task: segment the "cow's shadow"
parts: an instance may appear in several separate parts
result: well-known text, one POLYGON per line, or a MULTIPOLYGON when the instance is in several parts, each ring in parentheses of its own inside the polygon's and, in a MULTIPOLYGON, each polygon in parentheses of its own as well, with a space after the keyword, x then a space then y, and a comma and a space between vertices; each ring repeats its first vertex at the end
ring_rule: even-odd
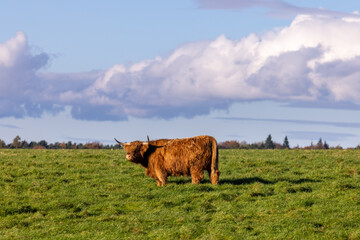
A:
MULTIPOLYGON (((250 178, 230 179, 220 179, 219 181, 219 185, 225 184, 236 185, 243 185, 250 184, 258 182, 258 183, 267 184, 273 184, 277 182, 270 181, 257 177, 252 177, 250 178)), ((169 183, 180 184, 186 184, 191 183, 191 177, 186 178, 186 177, 179 178, 171 177, 168 181, 169 183)), ((211 183, 210 179, 205 178, 205 179, 202 180, 201 183, 211 183)))
POLYGON ((178 185, 187 184, 191 183, 191 177, 169 177, 168 179, 168 183, 173 183, 178 185))
MULTIPOLYGON (((251 177, 247 178, 228 178, 230 179, 224 178, 220 178, 219 181, 219 185, 227 184, 232 185, 244 185, 256 183, 261 183, 266 185, 270 185, 278 183, 276 182, 284 181, 288 182, 292 184, 300 184, 308 182, 308 183, 321 182, 320 180, 306 179, 303 178, 299 179, 292 179, 282 178, 272 181, 268 180, 258 177, 251 177)), ((168 182, 181 185, 182 184, 190 184, 191 182, 191 177, 181 177, 179 178, 175 177, 171 177, 168 182)), ((203 183, 211 183, 210 179, 205 178, 200 182, 203 183)))
POLYGON ((257 183, 260 183, 268 185, 269 184, 276 184, 277 182, 284 181, 288 182, 292 184, 296 184, 309 183, 322 182, 319 180, 307 179, 303 178, 299 179, 294 179, 282 178, 272 181, 268 180, 258 177, 250 177, 250 178, 230 179, 221 179, 219 180, 219 184, 223 184, 242 185, 257 183))
POLYGON ((275 182, 263 179, 264 178, 254 177, 250 177, 252 178, 248 178, 232 179, 220 179, 219 182, 220 185, 224 184, 239 185, 243 185, 256 183, 256 182, 264 184, 274 184, 275 182))

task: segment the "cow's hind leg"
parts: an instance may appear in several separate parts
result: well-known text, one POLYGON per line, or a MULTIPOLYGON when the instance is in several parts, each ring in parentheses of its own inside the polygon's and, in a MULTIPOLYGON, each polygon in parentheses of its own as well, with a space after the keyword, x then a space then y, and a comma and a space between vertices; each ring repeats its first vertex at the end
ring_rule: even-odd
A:
POLYGON ((210 175, 210 177, 212 184, 218 184, 219 180, 219 178, 220 172, 217 170, 213 170, 210 175))
POLYGON ((212 170, 210 169, 212 168, 207 168, 207 170, 211 183, 216 185, 216 183, 217 185, 219 181, 219 177, 220 173, 219 170, 216 169, 212 170))
POLYGON ((211 178, 211 167, 209 167, 205 170, 208 172, 209 178, 210 180, 211 178))
POLYGON ((203 170, 199 171, 201 170, 192 170, 191 172, 192 184, 199 184, 203 178, 203 170))

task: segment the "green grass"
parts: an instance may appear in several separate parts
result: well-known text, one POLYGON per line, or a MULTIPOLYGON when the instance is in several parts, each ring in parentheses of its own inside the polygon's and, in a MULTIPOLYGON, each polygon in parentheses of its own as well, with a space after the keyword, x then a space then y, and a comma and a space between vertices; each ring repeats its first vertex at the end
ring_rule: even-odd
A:
POLYGON ((125 161, 124 152, 120 150, 0 150, 0 239, 7 239, 360 239, 360 150, 221 150, 219 159, 221 175, 219 186, 212 186, 207 176, 201 185, 192 185, 190 179, 179 177, 171 177, 166 187, 157 187, 155 181, 144 174, 144 169, 139 166, 125 161))

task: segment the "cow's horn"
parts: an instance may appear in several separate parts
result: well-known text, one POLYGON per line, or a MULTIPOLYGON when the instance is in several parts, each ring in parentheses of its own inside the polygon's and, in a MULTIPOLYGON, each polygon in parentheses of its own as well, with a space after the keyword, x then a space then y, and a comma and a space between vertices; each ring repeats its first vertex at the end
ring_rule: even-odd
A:
POLYGON ((123 143, 119 142, 116 138, 113 139, 119 144, 125 146, 125 145, 129 145, 129 143, 123 143))
POLYGON ((148 137, 147 135, 147 142, 143 142, 143 144, 148 145, 150 145, 149 135, 148 137))

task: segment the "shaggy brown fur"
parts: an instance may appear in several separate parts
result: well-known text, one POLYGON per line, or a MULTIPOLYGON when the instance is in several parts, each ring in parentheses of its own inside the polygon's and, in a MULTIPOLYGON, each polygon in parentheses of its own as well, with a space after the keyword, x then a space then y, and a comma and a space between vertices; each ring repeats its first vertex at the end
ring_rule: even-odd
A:
POLYGON ((126 152, 126 159, 132 162, 140 164, 146 169, 145 173, 157 181, 158 186, 166 186, 168 176, 178 176, 183 175, 192 177, 192 184, 198 184, 203 178, 203 174, 204 170, 208 171, 212 184, 218 184, 219 176, 220 173, 218 169, 218 152, 216 140, 210 136, 196 136, 196 137, 180 139, 171 139, 173 140, 163 139, 145 142, 136 141, 129 143, 121 143, 116 140, 119 144, 123 145, 126 152))
POLYGON ((159 140, 154 140, 150 141, 150 144, 156 146, 163 146, 168 142, 172 140, 170 139, 157 139, 159 140))

